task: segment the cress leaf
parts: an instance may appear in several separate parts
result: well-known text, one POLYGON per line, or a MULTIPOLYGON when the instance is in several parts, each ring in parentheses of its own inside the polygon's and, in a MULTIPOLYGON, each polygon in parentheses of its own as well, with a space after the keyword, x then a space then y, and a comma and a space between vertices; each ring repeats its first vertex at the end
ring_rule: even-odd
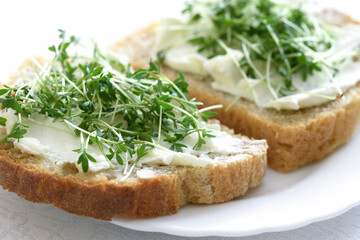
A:
POLYGON ((0 125, 2 126, 6 126, 7 119, 2 117, 0 117, 0 125))

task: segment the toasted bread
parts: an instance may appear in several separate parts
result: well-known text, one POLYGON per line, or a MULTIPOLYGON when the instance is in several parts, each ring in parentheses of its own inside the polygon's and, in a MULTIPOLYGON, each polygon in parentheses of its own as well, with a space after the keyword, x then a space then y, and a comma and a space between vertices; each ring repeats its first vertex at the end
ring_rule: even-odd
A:
MULTIPOLYGON (((180 208, 188 203, 202 203, 207 204, 224 202, 245 194, 249 188, 259 185, 265 175, 267 164, 266 153, 267 145, 265 140, 253 140, 244 136, 236 135, 226 127, 222 126, 222 131, 226 131, 235 138, 241 138, 244 143, 244 149, 251 146, 252 150, 245 150, 242 154, 228 156, 224 155, 225 160, 212 162, 203 167, 185 166, 151 165, 151 164, 135 167, 129 177, 124 180, 124 172, 120 168, 106 169, 95 173, 79 171, 75 162, 62 165, 56 165, 53 159, 39 155, 33 154, 5 143, 0 143, 0 184, 3 188, 15 193, 27 200, 34 202, 51 204, 70 213, 105 220, 111 220, 114 216, 119 215, 130 217, 154 217, 176 213, 180 208), (144 170, 151 173, 144 176, 138 173, 144 170)), ((26 61, 21 68, 26 68, 32 61, 26 61)), ((4 127, 0 135, 6 135, 4 127)))

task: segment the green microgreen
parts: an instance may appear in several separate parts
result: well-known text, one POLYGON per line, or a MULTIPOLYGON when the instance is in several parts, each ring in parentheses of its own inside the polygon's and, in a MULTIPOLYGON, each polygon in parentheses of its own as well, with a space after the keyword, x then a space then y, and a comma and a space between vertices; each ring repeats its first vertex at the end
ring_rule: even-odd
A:
MULTIPOLYGON (((161 73, 157 65, 150 61, 149 68, 132 71, 130 66, 103 55, 96 45, 92 57, 73 55, 69 53, 71 48, 76 46, 78 40, 73 36, 67 39, 64 31, 60 31, 61 42, 57 46, 53 45, 48 49, 54 53, 54 58, 47 68, 40 70, 35 66, 37 77, 18 86, 12 87, 4 86, 0 91, 0 101, 2 109, 13 109, 19 115, 19 119, 8 135, 0 139, 0 142, 6 142, 11 144, 10 138, 20 139, 26 134, 25 125, 21 123, 20 116, 29 117, 34 114, 42 114, 64 123, 79 137, 80 148, 74 150, 79 156, 77 163, 81 165, 83 172, 89 171, 89 162, 97 162, 88 149, 89 145, 96 146, 112 167, 118 164, 128 166, 128 156, 133 157, 135 164, 153 148, 160 148, 167 151, 171 150, 181 152, 183 148, 189 147, 181 142, 188 134, 197 133, 198 141, 193 148, 199 150, 208 137, 213 137, 208 129, 204 129, 200 121, 200 116, 205 120, 216 115, 210 112, 199 112, 197 105, 202 104, 188 97, 188 84, 181 72, 175 81, 170 81, 165 75, 161 73), (169 150, 160 145, 161 136, 165 136, 164 140, 172 144, 169 150)), ((0 125, 6 125, 6 119, 1 117, 0 125)))
POLYGON ((0 117, 0 125, 2 126, 6 126, 7 119, 2 117, 0 117))
MULTIPOLYGON (((317 21, 304 12, 301 8, 297 8, 267 0, 226 0, 212 1, 192 0, 182 12, 188 19, 184 27, 189 33, 187 39, 188 43, 197 46, 198 52, 210 58, 220 55, 229 54, 229 49, 235 49, 241 51, 243 55, 240 59, 233 59, 245 79, 256 79, 267 82, 267 86, 276 100, 283 93, 291 94, 299 90, 293 84, 293 74, 298 73, 302 76, 303 81, 307 81, 310 76, 317 72, 323 72, 331 78, 337 71, 333 63, 327 60, 324 53, 328 52, 333 46, 333 36, 321 27, 317 21), (275 74, 283 80, 280 87, 272 85, 271 78, 275 74), (211 26, 212 31, 203 31, 205 24, 211 26), (266 69, 262 66, 266 66, 267 71, 260 71, 258 67, 266 69)), ((160 52, 161 56, 165 56, 164 52, 160 52)), ((340 95, 342 90, 338 89, 340 95)))
MULTIPOLYGON (((13 125, 10 131, 11 132, 7 135, 1 138, 0 137, 0 142, 9 143, 7 144, 13 145, 13 141, 11 141, 11 139, 15 139, 18 141, 22 138, 24 138, 24 136, 27 132, 28 131, 24 128, 28 128, 29 126, 21 122, 21 114, 19 113, 17 122, 13 125)), ((0 121, 2 126, 6 126, 7 119, 1 117, 0 121)))

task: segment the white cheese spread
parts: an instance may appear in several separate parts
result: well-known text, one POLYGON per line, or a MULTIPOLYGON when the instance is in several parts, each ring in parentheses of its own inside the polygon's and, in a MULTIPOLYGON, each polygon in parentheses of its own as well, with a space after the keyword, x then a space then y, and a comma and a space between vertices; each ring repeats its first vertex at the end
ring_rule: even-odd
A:
POLYGON ((137 177, 143 179, 153 178, 156 174, 153 170, 149 169, 139 169, 136 173, 137 177))
MULTIPOLYGON (((238 138, 234 137, 229 134, 219 131, 220 127, 219 123, 213 124, 204 124, 204 126, 215 130, 211 133, 217 136, 214 138, 206 138, 207 143, 202 146, 201 150, 197 151, 192 149, 198 139, 196 133, 191 134, 186 137, 182 143, 188 146, 188 148, 183 148, 183 153, 169 150, 170 144, 161 140, 159 144, 165 148, 156 148, 150 151, 143 157, 139 160, 139 166, 146 165, 167 165, 203 167, 208 164, 223 160, 230 155, 239 155, 244 158, 257 153, 258 149, 257 145, 259 141, 263 142, 266 140, 249 140, 245 138, 238 138)), ((53 160, 55 164, 61 166, 67 163, 76 163, 80 155, 72 150, 80 148, 80 138, 74 134, 72 130, 64 123, 42 115, 34 114, 29 118, 22 117, 22 123, 29 125, 28 131, 20 141, 14 140, 14 146, 23 152, 48 158, 53 160)), ((109 163, 95 145, 89 145, 88 152, 96 159, 96 163, 89 161, 89 172, 97 172, 111 168, 109 163)), ((17 118, 13 110, 1 111, 0 115, 8 120, 5 128, 8 135, 12 127, 16 122, 17 118)), ((144 171, 137 177, 144 178, 151 174, 144 171)), ((76 164, 79 171, 81 171, 81 165, 76 164)), ((130 159, 131 162, 136 159, 130 159)))
MULTIPOLYGON (((156 31, 156 42, 152 51, 154 54, 160 50, 165 50, 166 54, 165 63, 169 66, 176 70, 198 74, 203 76, 208 75, 212 77, 211 87, 215 89, 234 95, 242 97, 255 102, 259 107, 294 110, 319 105, 329 101, 325 96, 333 97, 337 95, 340 90, 344 92, 359 82, 360 76, 360 61, 353 61, 352 57, 348 58, 342 63, 337 65, 339 72, 333 81, 330 80, 329 73, 324 71, 320 72, 316 72, 305 81, 302 80, 301 74, 293 74, 293 85, 300 90, 284 97, 275 97, 265 80, 253 79, 245 79, 233 61, 241 59, 243 55, 241 51, 232 48, 230 53, 214 57, 209 59, 197 52, 197 47, 188 43, 189 35, 193 30, 192 28, 186 28, 185 22, 179 20, 169 19, 163 19, 156 31)), ((353 24, 347 24, 340 29, 333 48, 329 54, 333 54, 333 58, 338 57, 336 53, 340 48, 342 51, 353 52, 359 50, 358 42, 360 41, 360 27, 353 24)), ((276 86, 281 84, 282 78, 274 74, 271 77, 271 85, 276 86)), ((261 73, 265 76, 265 64, 255 63, 261 73)), ((208 31, 212 28, 211 22, 206 22, 201 26, 208 31)))

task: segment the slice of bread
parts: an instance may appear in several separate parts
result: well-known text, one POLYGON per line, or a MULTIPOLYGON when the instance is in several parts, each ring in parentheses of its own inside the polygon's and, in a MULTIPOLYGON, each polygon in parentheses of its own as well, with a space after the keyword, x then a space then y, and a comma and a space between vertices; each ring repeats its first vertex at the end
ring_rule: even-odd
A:
MULTIPOLYGON (((253 140, 244 136, 236 135, 226 127, 222 126, 222 131, 228 132, 234 138, 241 138, 243 143, 242 148, 242 153, 231 155, 221 155, 222 161, 214 161, 209 163, 204 167, 153 165, 143 165, 135 168, 129 177, 122 181, 124 174, 120 168, 102 170, 95 173, 79 171, 74 162, 58 166, 53 160, 42 155, 34 155, 5 143, 0 143, 0 185, 12 192, 27 200, 34 202, 51 204, 68 212, 83 216, 106 220, 110 220, 117 215, 132 217, 153 217, 176 213, 180 208, 188 203, 219 203, 231 200, 246 193, 248 189, 259 185, 265 175, 267 164, 266 153, 267 145, 265 140, 253 140)), ((5 128, 1 128, 1 135, 6 135, 5 128)), ((22 67, 29 65, 29 60, 22 67)), ((214 159, 215 155, 209 157, 214 159)))
MULTIPOLYGON (((226 112, 226 108, 233 100, 235 96, 212 89, 210 77, 203 77, 185 72, 186 79, 190 85, 189 97, 194 97, 208 106, 221 103, 225 108, 218 110, 217 118, 224 124, 237 132, 258 139, 266 139, 269 145, 268 156, 268 163, 271 168, 283 172, 293 171, 302 165, 314 160, 319 160, 323 158, 341 144, 348 141, 356 129, 360 118, 360 83, 345 93, 342 99, 330 102, 319 106, 296 110, 278 110, 260 108, 252 102, 241 99, 226 112)), ((158 24, 155 23, 117 43, 111 48, 115 52, 128 55, 134 64, 134 68, 146 67, 151 56, 151 49, 155 42, 155 29, 158 24)), ((161 69, 170 79, 176 79, 176 72, 164 64, 161 69)))

